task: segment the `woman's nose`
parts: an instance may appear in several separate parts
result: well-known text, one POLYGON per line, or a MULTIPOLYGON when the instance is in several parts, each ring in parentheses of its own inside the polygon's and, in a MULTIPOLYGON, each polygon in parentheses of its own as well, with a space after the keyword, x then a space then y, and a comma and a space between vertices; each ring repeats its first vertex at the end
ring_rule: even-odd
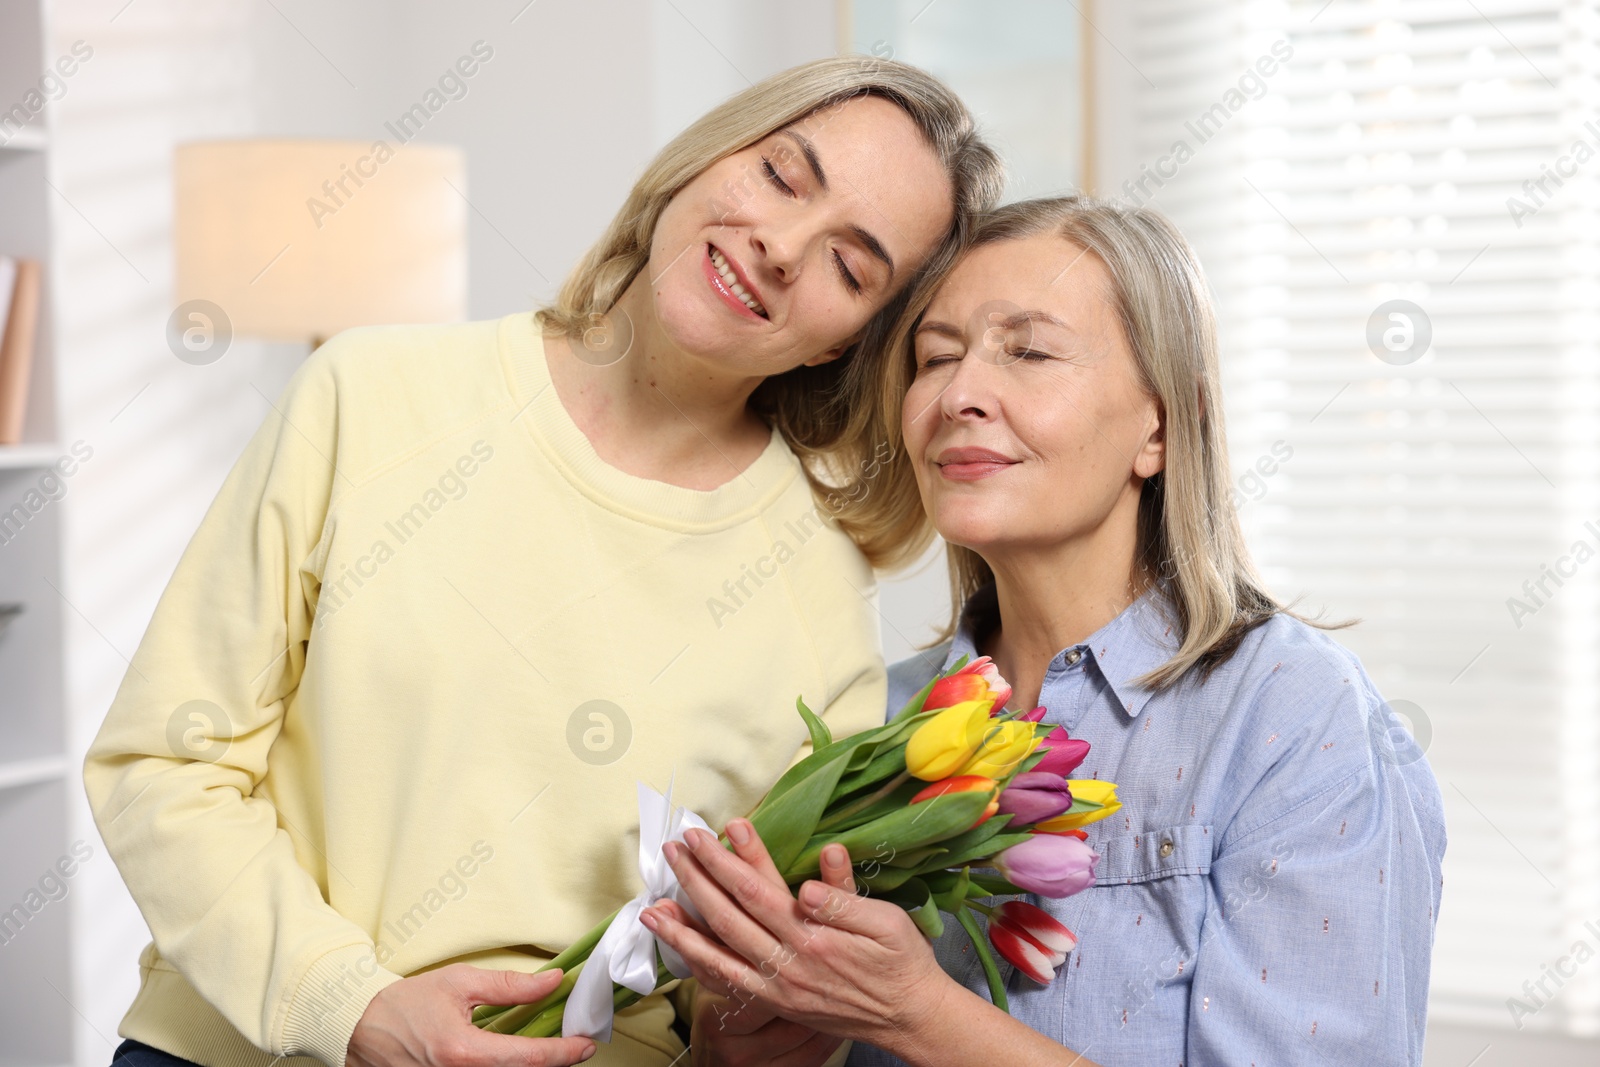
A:
POLYGON ((941 394, 941 409, 946 419, 989 419, 998 409, 996 373, 1003 370, 984 357, 990 354, 983 350, 981 338, 957 364, 954 373, 941 394))
POLYGON ((751 232, 751 245, 762 265, 773 275, 786 284, 793 282, 798 275, 803 258, 806 239, 796 224, 784 225, 774 221, 758 224, 751 232))

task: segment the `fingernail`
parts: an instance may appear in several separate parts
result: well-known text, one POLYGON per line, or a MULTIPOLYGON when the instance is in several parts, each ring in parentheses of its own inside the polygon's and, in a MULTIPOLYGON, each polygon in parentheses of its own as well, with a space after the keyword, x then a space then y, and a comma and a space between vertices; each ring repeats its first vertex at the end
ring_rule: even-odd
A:
POLYGON ((812 907, 819 907, 827 901, 829 894, 828 888, 820 882, 808 881, 802 886, 801 893, 802 902, 812 907))
POLYGON ((742 845, 749 843, 751 836, 749 824, 741 819, 735 819, 728 824, 726 828, 728 836, 735 844, 742 845))
POLYGON ((849 861, 848 852, 843 845, 831 844, 824 851, 824 857, 830 866, 837 867, 847 866, 849 861))
POLYGON ((647 928, 653 932, 657 930, 658 924, 658 920, 655 914, 648 910, 644 910, 640 916, 640 920, 647 928))
POLYGON ((591 1058, 597 1050, 597 1046, 591 1045, 582 1054, 579 1059, 579 1062, 584 1062, 591 1058))
POLYGON ((678 859, 679 853, 681 846, 676 842, 669 841, 663 845, 663 852, 669 863, 676 863, 678 859))

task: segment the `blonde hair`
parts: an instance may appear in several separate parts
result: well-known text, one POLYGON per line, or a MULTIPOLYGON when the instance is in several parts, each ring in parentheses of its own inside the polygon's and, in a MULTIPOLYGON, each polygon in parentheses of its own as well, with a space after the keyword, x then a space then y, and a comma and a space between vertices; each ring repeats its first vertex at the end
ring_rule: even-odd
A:
MULTIPOLYGON (((918 277, 943 275, 969 237, 974 220, 997 203, 1005 179, 998 156, 977 133, 972 114, 952 91, 928 73, 902 62, 866 56, 845 56, 814 61, 780 73, 733 96, 688 127, 661 150, 644 171, 603 235, 566 279, 554 303, 535 312, 540 327, 561 335, 578 336, 607 313, 646 265, 659 216, 675 194, 715 162, 803 119, 826 121, 826 112, 861 96, 877 96, 895 104, 909 116, 939 160, 953 187, 953 219, 935 251, 838 360, 815 367, 801 367, 766 379, 752 395, 751 406, 777 429, 802 461, 818 502, 834 512, 848 500, 849 488, 873 467, 882 437, 872 435, 878 424, 868 416, 879 384, 878 360, 867 356, 880 351, 918 277)), ((883 565, 886 538, 873 529, 845 523, 844 527, 875 565, 883 565)))
MULTIPOLYGON (((1182 637, 1179 649, 1168 661, 1135 681, 1158 690, 1174 683, 1193 665, 1206 673, 1232 655, 1247 632, 1275 614, 1287 614, 1325 630, 1351 625, 1355 620, 1326 625, 1296 614, 1268 593, 1249 556, 1233 502, 1220 385, 1218 348, 1212 300, 1198 259, 1179 230, 1158 211, 1085 196, 1019 201, 996 210, 978 224, 968 248, 1049 233, 1097 255, 1110 276, 1110 298, 1134 356, 1143 390, 1161 404, 1166 445, 1164 470, 1144 481, 1139 504, 1136 564, 1144 574, 1160 581, 1182 637)), ((923 551, 935 533, 922 508, 910 461, 901 449, 881 471, 881 484, 861 498, 859 523, 908 532, 898 558, 909 559, 923 551)), ((902 403, 914 372, 913 333, 941 280, 929 278, 910 295, 905 312, 889 338, 882 385, 875 407, 880 427, 892 417, 897 427, 902 403)), ((979 553, 959 545, 946 546, 955 611, 994 577, 979 553)), ((939 640, 950 637, 959 615, 952 618, 939 640)))

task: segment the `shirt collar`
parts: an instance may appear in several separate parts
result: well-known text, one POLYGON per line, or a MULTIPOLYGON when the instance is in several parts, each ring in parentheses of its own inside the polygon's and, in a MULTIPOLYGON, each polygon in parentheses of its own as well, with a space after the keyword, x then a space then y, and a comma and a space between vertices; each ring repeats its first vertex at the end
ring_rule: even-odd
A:
MULTIPOLYGON (((1169 583, 1163 581, 1153 585, 1123 611, 1083 641, 1059 651, 1051 664, 1057 667, 1073 664, 1085 656, 1094 662, 1129 718, 1138 716, 1155 690, 1135 684, 1134 679, 1170 660, 1181 644, 1171 610, 1169 583)), ((998 623, 997 593, 992 581, 974 593, 963 607, 946 668, 959 657, 978 658, 977 641, 998 623)))

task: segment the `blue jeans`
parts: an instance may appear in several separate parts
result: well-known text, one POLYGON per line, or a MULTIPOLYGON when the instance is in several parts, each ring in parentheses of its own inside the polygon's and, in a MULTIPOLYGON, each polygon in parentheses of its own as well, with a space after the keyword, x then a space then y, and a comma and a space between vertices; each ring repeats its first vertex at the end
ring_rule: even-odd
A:
POLYGON ((185 1060, 160 1050, 131 1039, 126 1039, 114 1052, 112 1067, 195 1067, 192 1061, 185 1060))

